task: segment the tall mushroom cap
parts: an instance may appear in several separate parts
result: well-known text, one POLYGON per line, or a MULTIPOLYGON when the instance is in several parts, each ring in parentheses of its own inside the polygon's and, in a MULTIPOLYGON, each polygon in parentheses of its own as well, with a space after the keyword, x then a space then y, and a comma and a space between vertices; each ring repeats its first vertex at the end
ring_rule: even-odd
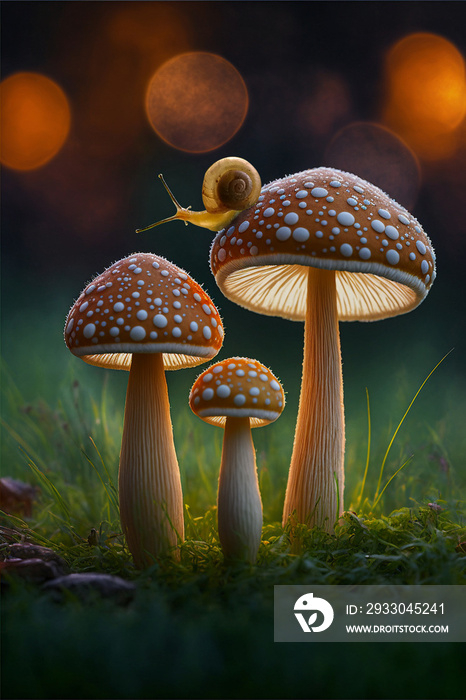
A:
POLYGON ((250 428, 264 426, 274 421, 280 416, 285 404, 284 391, 279 381, 269 369, 254 359, 233 356, 209 367, 198 376, 191 390, 189 399, 190 407, 196 415, 206 422, 218 426, 225 426, 226 417, 250 417, 250 428))
POLYGON ((408 312, 424 300, 435 278, 435 257, 431 242, 417 220, 404 208, 377 187, 353 174, 322 167, 305 171, 274 181, 263 187, 257 204, 237 216, 229 227, 216 235, 211 248, 211 269, 222 292, 231 300, 246 308, 267 315, 274 315, 293 320, 304 320, 306 312, 307 266, 336 270, 337 309, 339 320, 376 320, 408 312))
POLYGON ((205 291, 183 270, 162 257, 149 253, 135 253, 114 264, 88 284, 69 312, 65 326, 65 341, 71 352, 90 364, 117 369, 130 370, 132 353, 163 353, 164 369, 169 370, 198 365, 217 354, 223 342, 223 325, 218 311, 205 291))

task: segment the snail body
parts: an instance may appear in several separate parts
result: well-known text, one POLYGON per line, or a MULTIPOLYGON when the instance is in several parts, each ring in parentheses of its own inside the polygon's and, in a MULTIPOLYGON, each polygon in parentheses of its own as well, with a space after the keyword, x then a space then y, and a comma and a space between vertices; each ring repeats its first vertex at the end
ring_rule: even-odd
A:
POLYGON ((230 223, 238 213, 252 206, 257 202, 261 189, 261 181, 258 171, 247 161, 238 157, 227 157, 215 162, 205 173, 202 189, 202 198, 205 207, 204 211, 195 212, 181 206, 177 201, 160 174, 159 177, 162 181, 176 207, 176 213, 172 216, 142 229, 138 229, 137 232, 145 231, 158 225, 173 220, 181 220, 215 231, 219 231, 230 223))

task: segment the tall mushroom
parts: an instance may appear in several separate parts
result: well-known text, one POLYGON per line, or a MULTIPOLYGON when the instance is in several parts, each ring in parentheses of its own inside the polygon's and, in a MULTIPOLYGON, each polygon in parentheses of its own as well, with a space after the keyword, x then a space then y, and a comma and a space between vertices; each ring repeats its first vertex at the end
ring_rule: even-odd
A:
POLYGON ((205 422, 224 427, 224 437, 218 487, 218 525, 220 542, 226 558, 245 559, 251 563, 255 562, 260 543, 262 528, 262 505, 257 475, 255 453, 250 429, 274 422, 281 415, 285 402, 283 388, 272 372, 257 361, 249 358, 233 357, 224 360, 206 369, 196 380, 191 390, 189 400, 192 411, 205 422))
POLYGON ((338 321, 343 320, 377 320, 409 312, 424 300, 435 278, 435 257, 431 243, 419 223, 410 213, 377 187, 352 174, 322 167, 291 175, 264 186, 256 205, 240 213, 229 226, 216 235, 211 248, 211 268, 220 289, 227 298, 257 313, 305 321, 304 353, 301 391, 293 451, 284 506, 283 520, 318 525, 330 531, 343 507, 344 465, 344 419, 342 373, 338 321))
POLYGON ((209 296, 187 273, 162 257, 148 253, 135 253, 112 265, 87 285, 69 312, 65 326, 65 342, 72 353, 90 364, 109 368, 129 370, 119 470, 119 495, 121 525, 136 565, 141 568, 151 564, 157 557, 173 550, 184 535, 183 504, 180 475, 173 438, 165 371, 197 365, 217 355, 223 341, 223 326, 218 312, 209 296))

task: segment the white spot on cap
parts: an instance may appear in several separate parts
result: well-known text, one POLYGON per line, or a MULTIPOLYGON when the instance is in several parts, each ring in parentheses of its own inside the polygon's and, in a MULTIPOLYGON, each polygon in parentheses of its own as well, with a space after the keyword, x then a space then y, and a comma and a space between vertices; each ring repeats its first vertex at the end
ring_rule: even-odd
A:
POLYGON ((391 218, 391 214, 386 210, 382 209, 379 209, 378 212, 379 216, 387 220, 391 218))
POLYGON ((153 322, 156 327, 162 328, 166 327, 168 323, 167 319, 164 315, 160 314, 154 315, 153 322))
POLYGON ((245 232, 248 229, 249 225, 249 221, 243 221, 238 228, 238 231, 241 233, 245 232))
POLYGON ((355 221, 355 217, 349 212, 340 212, 337 217, 337 221, 343 226, 349 226, 353 225, 355 221))
POLYGON ((225 384, 221 384, 216 390, 217 395, 221 398, 226 398, 230 395, 231 391, 229 387, 225 384))
POLYGON ((80 312, 84 312, 87 308, 88 307, 88 303, 87 301, 82 304, 81 305, 79 309, 80 312))
POLYGON ((341 182, 340 182, 336 180, 332 180, 330 183, 330 186, 337 188, 341 186, 341 182))
POLYGON ((210 382, 213 378, 213 374, 209 372, 203 376, 203 382, 207 382, 206 383, 210 382))
POLYGON ((302 227, 299 227, 294 230, 292 235, 294 239, 299 242, 303 242, 307 240, 309 237, 309 232, 306 228, 302 227))
POLYGON ((182 333, 181 329, 178 327, 176 327, 172 329, 172 333, 173 337, 177 338, 181 337, 182 333))
POLYGON ((274 208, 273 207, 269 207, 263 212, 263 216, 267 218, 272 217, 275 212, 274 208))
POLYGON ((365 247, 364 247, 359 250, 359 257, 364 260, 366 260, 370 259, 371 255, 371 252, 369 248, 365 247))
MULTIPOLYGON (((325 197, 328 195, 328 191, 324 188, 318 187, 316 187, 311 190, 311 195, 316 198, 325 197)), ((298 193, 297 196, 298 197, 300 193, 298 193)))
POLYGON ((197 292, 193 294, 194 299, 199 302, 201 301, 201 297, 197 292))
POLYGON ((276 380, 274 379, 273 378, 270 382, 270 386, 273 390, 278 391, 280 390, 280 386, 276 380))
POLYGON ((146 311, 144 310, 139 310, 136 315, 137 319, 142 321, 146 320, 148 315, 146 311))
POLYGON ((253 256, 257 255, 259 251, 257 247, 256 246, 252 246, 250 249, 250 254, 253 256))
POLYGON ((353 206, 357 206, 358 202, 356 198, 351 197, 346 200, 348 205, 355 207, 353 206))
POLYGON ((345 243, 340 246, 340 250, 341 254, 345 257, 349 257, 353 254, 353 250, 352 246, 346 243, 345 243))
POLYGON ((195 322, 193 320, 190 324, 190 329, 193 333, 194 332, 198 331, 198 324, 195 322))
POLYGON ((413 261, 417 258, 416 257, 415 253, 411 252, 409 255, 409 259, 413 261))
POLYGON ((85 338, 89 339, 94 335, 96 328, 95 324, 90 323, 85 326, 83 330, 83 334, 85 338))
POLYGON ((204 326, 203 331, 203 335, 206 340, 209 340, 211 337, 212 333, 210 327, 206 326, 204 326))
POLYGON ((157 339, 158 335, 157 332, 153 331, 151 331, 150 336, 151 339, 153 340, 157 339))
POLYGON ((239 407, 244 405, 246 401, 246 397, 242 394, 240 393, 234 397, 234 404, 239 407))
POLYGON ((409 219, 403 215, 401 214, 398 215, 398 219, 402 224, 406 225, 409 225, 409 219))
POLYGON ((393 240, 397 240, 399 237, 399 233, 395 226, 388 225, 385 229, 385 233, 389 238, 393 240))
POLYGON ((386 253, 386 258, 390 265, 396 265, 399 261, 400 257, 398 252, 394 250, 388 250, 386 253))
POLYGON ((278 240, 283 241, 287 240, 291 235, 291 229, 288 227, 280 227, 276 232, 276 236, 278 240))
POLYGON ((284 218, 284 223, 288 224, 289 225, 293 225, 297 223, 299 219, 299 217, 297 213, 293 212, 289 212, 284 218))
POLYGON ((416 247, 419 252, 421 255, 425 255, 426 251, 426 247, 422 241, 418 240, 416 242, 416 247))
POLYGON ((212 314, 211 313, 211 310, 209 306, 207 304, 203 304, 202 307, 203 311, 208 315, 212 314))
POLYGON ((423 260, 421 264, 421 271, 424 275, 425 274, 427 273, 429 269, 429 265, 427 261, 428 260, 423 260))
POLYGON ((371 222, 371 227, 378 233, 383 233, 385 230, 385 225, 381 221, 376 219, 371 222))
POLYGON ((257 396, 260 394, 260 390, 258 387, 254 387, 249 390, 249 394, 252 396, 257 396))
POLYGON ((120 302, 114 303, 113 310, 118 313, 124 310, 124 304, 120 302))
POLYGON ((213 389, 209 387, 202 392, 202 398, 205 400, 210 400, 212 399, 214 395, 214 391, 213 389))
POLYGON ((235 373, 237 376, 241 377, 245 376, 245 371, 241 369, 237 369, 235 373))
POLYGON ((112 337, 115 337, 119 335, 119 328, 115 326, 111 327, 113 328, 110 328, 109 332, 112 337))
MULTIPOLYGON (((309 194, 307 190, 301 190, 296 193, 296 198, 298 199, 302 199, 308 196, 308 194, 309 194)), ((312 193, 314 191, 311 191, 311 195, 312 193)))
POLYGON ((91 285, 85 292, 86 295, 88 295, 92 293, 96 288, 96 286, 95 285, 91 285))
POLYGON ((225 259, 227 254, 225 249, 221 247, 217 254, 217 257, 220 262, 223 262, 225 259))
POLYGON ((131 329, 130 334, 131 339, 135 341, 140 341, 144 339, 146 335, 146 333, 145 329, 141 326, 136 326, 131 329))

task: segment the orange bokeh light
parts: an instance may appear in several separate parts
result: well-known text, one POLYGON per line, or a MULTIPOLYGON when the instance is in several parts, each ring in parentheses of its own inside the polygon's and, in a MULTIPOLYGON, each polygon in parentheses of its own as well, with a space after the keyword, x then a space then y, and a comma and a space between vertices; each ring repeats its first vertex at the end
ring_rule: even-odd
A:
POLYGON ((249 103, 247 89, 241 76, 233 65, 218 55, 202 52, 191 52, 176 56, 165 63, 159 68, 150 81, 146 94, 146 112, 152 127, 161 138, 175 148, 186 151, 199 153, 214 150, 230 140, 244 122, 249 103))
POLYGON ((451 42, 438 35, 425 33, 415 33, 404 38, 392 47, 388 54, 386 63, 387 81, 387 91, 384 109, 384 122, 393 129, 424 159, 435 159, 447 156, 455 149, 456 139, 455 131, 466 116, 466 88, 465 63, 461 54, 451 42))
POLYGON ((40 74, 35 73, 21 72, 10 76, 0 83, 1 109, 1 139, 0 160, 3 165, 16 170, 25 171, 36 169, 44 165, 58 153, 67 138, 70 127, 70 110, 68 101, 63 91, 55 82, 40 74))

